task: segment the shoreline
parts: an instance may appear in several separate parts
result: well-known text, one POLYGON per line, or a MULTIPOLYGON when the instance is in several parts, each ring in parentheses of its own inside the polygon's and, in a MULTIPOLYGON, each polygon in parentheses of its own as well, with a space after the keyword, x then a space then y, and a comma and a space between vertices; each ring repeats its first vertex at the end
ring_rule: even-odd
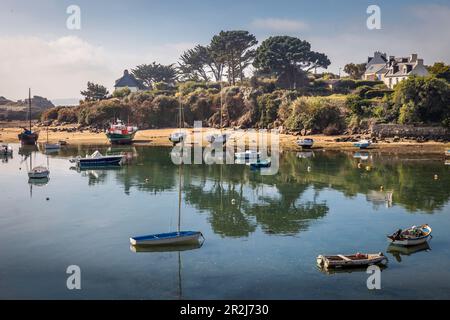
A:
MULTIPOLYGON (((410 140, 393 142, 389 141, 379 141, 363 151, 372 151, 392 153, 440 154, 444 154, 445 150, 450 149, 450 143, 431 141, 418 143, 410 140)), ((356 137, 345 135, 331 136, 319 135, 301 136, 289 134, 279 134, 280 148, 286 151, 299 151, 302 149, 296 145, 296 141, 300 138, 311 138, 315 141, 313 149, 341 150, 350 151, 358 151, 359 149, 353 146, 353 142, 336 142, 335 139, 342 138, 356 137)), ((86 130, 79 130, 71 126, 49 127, 49 141, 54 143, 63 140, 70 144, 76 145, 81 144, 109 145, 109 142, 103 132, 93 132, 86 130)), ((166 128, 164 129, 151 129, 138 131, 134 139, 134 145, 143 146, 173 146, 168 138, 171 133, 177 130, 177 128, 166 128)), ((19 143, 18 134, 23 130, 19 127, 6 127, 2 126, 0 129, 0 143, 19 143)), ((236 131, 232 129, 223 129, 223 133, 231 133, 231 140, 241 139, 247 137, 248 132, 244 131, 236 131)), ((33 128, 40 133, 38 143, 44 143, 47 138, 46 128, 42 127, 33 128)), ((219 131, 215 129, 202 128, 203 136, 202 146, 206 146, 206 132, 210 130, 219 131)), ((193 134, 193 128, 187 128, 188 134, 193 134)))

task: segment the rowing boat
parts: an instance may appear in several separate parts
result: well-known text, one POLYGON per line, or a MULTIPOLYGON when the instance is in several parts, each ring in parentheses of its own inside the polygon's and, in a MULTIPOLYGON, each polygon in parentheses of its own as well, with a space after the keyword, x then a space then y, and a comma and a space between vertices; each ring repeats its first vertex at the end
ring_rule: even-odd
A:
POLYGON ((131 245, 136 246, 140 246, 144 245, 149 246, 174 245, 193 243, 197 242, 202 235, 202 233, 197 231, 180 231, 178 232, 174 232, 157 234, 153 234, 144 236, 134 237, 130 238, 131 245))
POLYGON ((412 246, 422 244, 426 242, 431 236, 432 229, 427 223, 418 227, 417 226, 413 226, 409 228, 404 230, 400 229, 395 232, 391 235, 387 236, 389 240, 392 244, 406 246, 412 246))
POLYGON ((378 264, 383 262, 387 262, 387 258, 384 254, 380 252, 381 253, 369 254, 364 254, 358 253, 351 255, 319 255, 317 258, 317 262, 319 266, 326 268, 354 267, 359 266, 371 265, 378 264))

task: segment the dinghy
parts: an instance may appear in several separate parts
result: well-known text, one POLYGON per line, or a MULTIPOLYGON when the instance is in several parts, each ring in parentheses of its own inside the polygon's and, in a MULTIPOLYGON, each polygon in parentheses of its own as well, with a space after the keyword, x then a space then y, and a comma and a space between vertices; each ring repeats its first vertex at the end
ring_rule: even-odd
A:
POLYGON ((387 258, 384 254, 380 252, 381 253, 370 254, 366 254, 358 253, 351 255, 332 255, 328 256, 324 255, 319 255, 317 258, 317 262, 319 266, 326 268, 334 268, 351 267, 364 266, 378 264, 383 262, 387 262, 387 258))
POLYGON ((197 231, 181 231, 177 232, 174 232, 157 234, 153 234, 144 236, 134 237, 130 238, 131 245, 138 246, 151 246, 172 245, 176 245, 194 243, 198 242, 199 238, 202 237, 202 233, 197 231))
POLYGON ((419 227, 413 226, 409 228, 404 230, 400 229, 395 232, 391 235, 387 236, 390 242, 395 245, 412 246, 422 244, 426 242, 431 236, 432 229, 429 225, 425 224, 419 227))
POLYGON ((371 141, 364 139, 359 141, 355 143, 354 142, 354 146, 360 148, 360 149, 364 149, 368 148, 371 144, 371 141))
POLYGON ((312 147, 314 143, 314 140, 309 138, 304 138, 306 139, 301 139, 297 140, 297 145, 302 148, 307 149, 313 148, 312 147))

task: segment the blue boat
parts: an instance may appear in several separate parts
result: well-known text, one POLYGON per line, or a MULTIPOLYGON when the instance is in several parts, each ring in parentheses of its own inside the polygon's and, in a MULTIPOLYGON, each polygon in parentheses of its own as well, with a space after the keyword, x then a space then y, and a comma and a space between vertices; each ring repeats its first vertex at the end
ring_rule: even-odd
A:
POLYGON ((70 162, 76 163, 80 167, 98 167, 117 166, 121 164, 124 159, 124 155, 111 155, 103 156, 99 151, 95 151, 92 155, 84 157, 85 158, 79 157, 70 160, 70 162))
POLYGON ((249 163, 248 165, 249 165, 251 169, 267 168, 270 167, 271 163, 270 159, 266 159, 264 160, 259 160, 253 163, 249 163))
POLYGON ((131 245, 136 246, 143 245, 150 246, 173 245, 177 245, 198 242, 199 237, 203 237, 202 233, 198 231, 179 231, 175 232, 147 235, 145 236, 131 237, 130 240, 131 245))
POLYGON ((360 148, 360 149, 364 149, 368 148, 371 144, 372 143, 368 140, 361 140, 359 141, 355 143, 354 142, 354 146, 360 148))

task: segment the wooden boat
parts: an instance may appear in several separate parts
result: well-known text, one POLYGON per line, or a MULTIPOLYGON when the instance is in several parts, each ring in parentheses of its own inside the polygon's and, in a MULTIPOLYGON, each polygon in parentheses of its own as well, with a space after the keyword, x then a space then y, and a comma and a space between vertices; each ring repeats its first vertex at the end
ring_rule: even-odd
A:
POLYGON ((249 165, 251 169, 267 168, 270 167, 271 163, 271 160, 269 159, 259 159, 255 162, 250 163, 246 164, 249 165))
POLYGON ((381 253, 369 254, 364 254, 358 253, 351 255, 328 255, 330 256, 322 255, 317 256, 317 264, 322 267, 327 268, 332 268, 353 267, 371 265, 378 264, 383 262, 387 262, 387 258, 384 254, 380 252, 381 253))
POLYGON ((418 227, 417 226, 413 226, 409 228, 404 230, 400 229, 395 232, 391 235, 387 236, 390 242, 395 245, 412 246, 422 244, 426 242, 431 236, 432 229, 427 223, 418 227))
POLYGON ((99 167, 116 166, 121 164, 124 159, 124 155, 109 155, 103 156, 97 149, 92 155, 84 157, 85 158, 80 157, 74 158, 69 161, 75 163, 81 167, 99 167))
POLYGON ((371 141, 364 139, 359 141, 355 143, 354 142, 354 146, 360 148, 360 149, 364 149, 368 148, 371 144, 371 141))
POLYGON ((28 177, 31 179, 45 179, 49 177, 50 172, 47 167, 42 166, 38 166, 33 168, 28 172, 28 177))
POLYGON ((314 143, 314 140, 310 138, 304 138, 306 139, 301 139, 297 140, 297 145, 302 148, 307 149, 313 148, 312 147, 314 143))
POLYGON ((202 237, 202 233, 197 231, 177 231, 175 232, 165 233, 134 237, 130 238, 131 245, 138 246, 151 246, 172 245, 176 245, 194 243, 198 242, 199 238, 202 237))
POLYGON ((29 89, 29 97, 28 101, 29 107, 28 115, 29 119, 29 129, 27 128, 23 128, 23 132, 18 135, 19 140, 20 140, 22 145, 35 145, 38 139, 39 135, 37 132, 32 132, 31 113, 31 89, 29 89))
POLYGON ((125 125, 121 120, 117 120, 116 123, 111 124, 111 125, 106 131, 106 135, 111 144, 130 144, 138 130, 138 127, 134 126, 125 125))
POLYGON ((5 144, 0 146, 0 155, 12 156, 11 155, 13 154, 13 148, 10 146, 5 144))

